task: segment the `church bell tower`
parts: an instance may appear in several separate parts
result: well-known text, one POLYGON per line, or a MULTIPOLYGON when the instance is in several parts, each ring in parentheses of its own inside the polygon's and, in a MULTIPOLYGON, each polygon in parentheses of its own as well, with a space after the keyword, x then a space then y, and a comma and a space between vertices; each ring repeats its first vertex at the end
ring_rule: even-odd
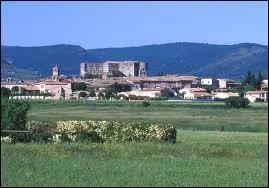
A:
POLYGON ((60 74, 59 67, 57 65, 53 67, 53 73, 52 78, 55 79, 59 79, 60 74))

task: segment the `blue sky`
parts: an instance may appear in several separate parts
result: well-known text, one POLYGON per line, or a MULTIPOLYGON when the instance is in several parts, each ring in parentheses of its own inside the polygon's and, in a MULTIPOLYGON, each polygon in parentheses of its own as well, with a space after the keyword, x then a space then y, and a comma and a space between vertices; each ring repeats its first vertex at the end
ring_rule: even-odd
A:
POLYGON ((11 46, 37 46, 61 44, 70 44, 79 45, 86 49, 113 47, 117 47, 138 46, 152 44, 159 44, 177 42, 194 42, 216 44, 232 44, 245 42, 249 42, 268 45, 268 2, 252 2, 248 1, 244 2, 193 2, 195 1, 187 2, 141 2, 70 2, 1 2, 1 44, 11 46))

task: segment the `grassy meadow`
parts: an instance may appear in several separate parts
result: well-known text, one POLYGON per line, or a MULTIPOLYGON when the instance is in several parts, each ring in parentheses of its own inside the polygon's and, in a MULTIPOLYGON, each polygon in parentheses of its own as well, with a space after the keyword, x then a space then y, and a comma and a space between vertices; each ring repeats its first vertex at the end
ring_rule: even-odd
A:
POLYGON ((41 144, 34 143, 28 144, 15 144, 1 143, 1 186, 8 186, 165 186, 239 186, 243 187, 268 186, 268 108, 267 103, 254 103, 247 109, 227 109, 223 103, 182 103, 154 101, 149 107, 143 107, 140 102, 99 102, 79 101, 70 102, 56 101, 54 102, 33 102, 32 107, 28 114, 28 120, 142 120, 155 123, 167 122, 176 126, 178 130, 177 143, 173 144, 152 142, 106 143, 101 144, 85 143, 41 144), (215 131, 224 125, 224 131, 215 131))
POLYGON ((224 126, 225 131, 256 132, 268 132, 268 103, 259 103, 251 104, 251 107, 247 109, 227 109, 223 102, 209 103, 192 103, 170 102, 163 102, 155 101, 148 107, 142 106, 141 102, 121 102, 101 101, 97 102, 89 101, 74 101, 66 102, 62 101, 46 102, 32 102, 32 108, 28 114, 28 119, 31 120, 123 120, 140 120, 157 123, 166 122, 171 124, 177 127, 177 129, 192 130, 201 130, 214 131, 224 126))

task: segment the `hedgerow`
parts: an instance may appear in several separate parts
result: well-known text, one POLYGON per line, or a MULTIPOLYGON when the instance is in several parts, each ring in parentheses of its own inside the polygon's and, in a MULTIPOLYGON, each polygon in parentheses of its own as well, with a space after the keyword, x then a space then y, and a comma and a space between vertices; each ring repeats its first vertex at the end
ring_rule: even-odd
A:
POLYGON ((134 122, 105 121, 60 121, 53 123, 54 122, 29 121, 27 124, 28 129, 36 133, 49 132, 51 133, 51 140, 55 142, 77 141, 88 142, 115 142, 138 141, 156 141, 176 143, 176 128, 170 125, 160 124, 161 125, 150 124, 146 124, 140 121, 134 122))

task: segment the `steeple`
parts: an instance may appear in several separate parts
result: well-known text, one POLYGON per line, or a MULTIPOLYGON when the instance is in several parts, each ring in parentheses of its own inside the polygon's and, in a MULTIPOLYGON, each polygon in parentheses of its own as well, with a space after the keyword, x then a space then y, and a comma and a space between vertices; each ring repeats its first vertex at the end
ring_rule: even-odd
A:
POLYGON ((53 68, 53 73, 52 78, 55 79, 59 79, 60 73, 60 71, 58 65, 55 65, 53 68))

